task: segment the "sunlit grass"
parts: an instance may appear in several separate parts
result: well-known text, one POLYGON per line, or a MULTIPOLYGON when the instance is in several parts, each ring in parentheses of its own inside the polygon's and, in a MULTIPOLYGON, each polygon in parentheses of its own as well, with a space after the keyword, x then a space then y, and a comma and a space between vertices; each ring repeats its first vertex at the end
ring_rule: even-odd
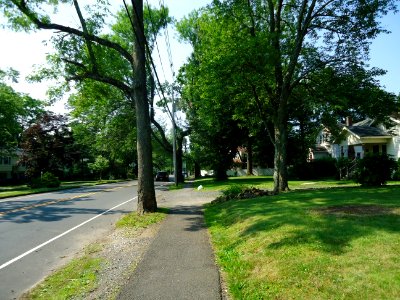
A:
POLYGON ((380 189, 346 188, 319 190, 296 191, 274 196, 261 197, 249 200, 231 201, 207 207, 205 213, 206 221, 211 233, 219 265, 225 275, 231 296, 235 299, 400 299, 400 189, 393 187, 385 187, 380 189), (345 205, 370 205, 383 206, 385 213, 369 214, 337 214, 321 213, 320 208, 345 205))
POLYGON ((68 299, 75 298, 84 299, 85 295, 87 295, 97 286, 98 280, 98 274, 104 264, 104 261, 93 254, 101 250, 101 245, 97 244, 87 248, 84 256, 73 260, 64 267, 58 270, 29 292, 22 297, 24 299, 68 299))
MULTIPOLYGON (((241 177, 231 177, 226 180, 222 181, 216 181, 215 179, 211 178, 200 179, 195 181, 195 187, 202 185, 205 190, 223 190, 233 185, 241 185, 251 187, 256 187, 261 189, 272 190, 273 188, 273 176, 243 176, 241 177)), ((289 185, 290 189, 302 189, 321 188, 344 187, 359 186, 359 185, 350 180, 339 180, 327 179, 325 180, 306 181, 296 180, 290 180, 289 185)))
POLYGON ((152 224, 157 223, 161 221, 166 217, 168 213, 168 209, 164 208, 158 208, 157 212, 153 213, 147 213, 143 215, 139 215, 135 212, 129 213, 131 214, 126 215, 117 222, 116 225, 117 228, 125 227, 134 228, 145 228, 151 225, 152 224))

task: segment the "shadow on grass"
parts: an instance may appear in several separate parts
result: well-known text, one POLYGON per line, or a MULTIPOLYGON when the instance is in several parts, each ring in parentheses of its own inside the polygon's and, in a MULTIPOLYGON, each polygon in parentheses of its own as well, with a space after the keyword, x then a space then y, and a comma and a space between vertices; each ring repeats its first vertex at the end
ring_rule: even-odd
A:
POLYGON ((337 255, 345 253, 353 240, 379 231, 400 232, 400 214, 393 213, 372 215, 362 215, 356 214, 340 215, 316 213, 316 208, 345 205, 380 205, 393 209, 400 207, 400 189, 393 187, 385 187, 377 189, 351 188, 353 189, 343 188, 327 190, 299 191, 287 193, 276 196, 265 197, 248 200, 232 201, 213 206, 207 208, 207 220, 211 220, 225 227, 235 226, 241 223, 245 224, 241 231, 241 238, 234 243, 232 247, 245 243, 249 238, 266 233, 274 234, 275 240, 264 246, 268 249, 278 249, 286 247, 295 247, 303 245, 313 248, 318 251, 328 252, 337 255), (275 234, 279 231, 279 235, 275 234))
POLYGON ((245 176, 241 177, 231 177, 227 180, 225 180, 219 181, 213 178, 208 178, 197 180, 195 181, 196 185, 202 185, 207 188, 224 188, 228 186, 237 185, 243 185, 254 186, 273 182, 273 180, 272 176, 245 176))

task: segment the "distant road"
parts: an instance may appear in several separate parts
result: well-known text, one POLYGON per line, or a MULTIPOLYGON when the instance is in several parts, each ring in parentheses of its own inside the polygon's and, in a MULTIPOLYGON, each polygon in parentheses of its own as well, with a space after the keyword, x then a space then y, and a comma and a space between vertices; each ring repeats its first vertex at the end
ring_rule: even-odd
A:
POLYGON ((15 299, 42 279, 52 271, 67 261, 88 244, 94 241, 111 230, 118 219, 124 214, 136 209, 137 195, 136 181, 108 184, 91 187, 87 187, 6 199, 0 200, 0 299, 15 299))

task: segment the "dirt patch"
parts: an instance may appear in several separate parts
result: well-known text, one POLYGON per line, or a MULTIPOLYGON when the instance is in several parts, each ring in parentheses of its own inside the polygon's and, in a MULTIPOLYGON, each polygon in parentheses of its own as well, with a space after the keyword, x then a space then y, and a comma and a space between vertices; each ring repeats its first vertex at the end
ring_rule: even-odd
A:
POLYGON ((376 205, 343 205, 341 206, 333 206, 314 209, 313 211, 321 214, 344 215, 369 216, 382 215, 394 214, 398 214, 400 209, 393 208, 376 205))

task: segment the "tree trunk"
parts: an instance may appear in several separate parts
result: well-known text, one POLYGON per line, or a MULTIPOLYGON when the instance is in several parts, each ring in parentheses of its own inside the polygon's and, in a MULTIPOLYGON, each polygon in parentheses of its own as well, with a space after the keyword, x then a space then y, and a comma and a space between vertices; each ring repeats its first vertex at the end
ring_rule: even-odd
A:
POLYGON ((201 167, 199 163, 198 162, 194 162, 194 171, 195 179, 200 179, 201 177, 201 167))
POLYGON ((151 133, 149 109, 147 98, 145 59, 145 42, 143 18, 143 0, 133 0, 133 21, 137 39, 134 44, 133 59, 135 82, 133 93, 136 109, 137 131, 137 144, 138 166, 138 192, 137 213, 142 214, 146 212, 156 212, 157 206, 155 195, 153 176, 151 133))
POLYGON ((281 98, 280 105, 279 109, 275 118, 274 127, 275 146, 274 163, 274 193, 278 193, 282 191, 286 191, 289 190, 288 184, 287 161, 287 110, 286 101, 281 98))
POLYGON ((251 137, 248 138, 247 153, 247 175, 253 175, 253 155, 252 142, 251 137))
POLYGON ((281 128, 287 126, 276 126, 275 131, 275 143, 274 166, 274 193, 278 193, 282 191, 286 191, 289 190, 288 184, 287 167, 286 163, 287 157, 286 147, 287 145, 287 128, 281 128))

